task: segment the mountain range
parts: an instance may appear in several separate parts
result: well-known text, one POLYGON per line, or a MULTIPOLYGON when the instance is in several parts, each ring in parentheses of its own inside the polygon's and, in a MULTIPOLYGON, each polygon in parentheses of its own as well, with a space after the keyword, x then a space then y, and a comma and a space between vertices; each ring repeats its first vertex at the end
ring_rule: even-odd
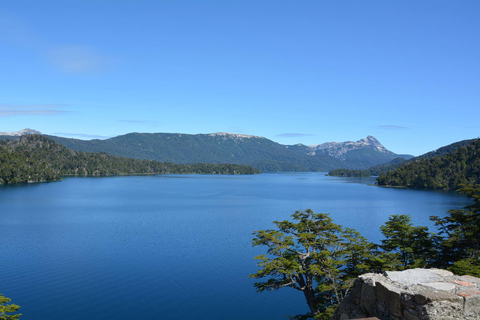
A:
MULTIPOLYGON (((112 155, 132 158, 153 160, 183 164, 202 163, 225 163, 249 165, 264 172, 279 171, 327 171, 338 168, 359 169, 365 169, 375 165, 385 163, 397 158, 412 158, 408 155, 399 155, 387 150, 375 137, 370 136, 355 142, 351 141, 343 142, 330 142, 309 146, 301 144, 291 145, 283 145, 263 137, 250 135, 227 133, 205 134, 155 133, 131 133, 103 140, 83 140, 51 136, 46 136, 72 150, 87 152, 104 152, 112 155)), ((0 138, 9 139, 16 134, 9 134, 0 138)), ((31 129, 24 129, 23 134, 29 134, 31 129)))

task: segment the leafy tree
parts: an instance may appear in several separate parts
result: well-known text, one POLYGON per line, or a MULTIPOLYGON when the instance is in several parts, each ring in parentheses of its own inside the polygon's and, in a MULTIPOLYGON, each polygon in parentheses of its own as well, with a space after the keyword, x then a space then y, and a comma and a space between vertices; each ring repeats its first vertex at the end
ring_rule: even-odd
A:
POLYGON ((379 247, 383 250, 382 254, 385 261, 384 269, 404 269, 420 267, 432 267, 435 263, 438 237, 434 234, 429 232, 427 227, 421 226, 413 226, 410 215, 392 215, 386 223, 380 227, 380 229, 385 238, 379 247))
POLYGON ((0 320, 8 320, 19 319, 21 315, 22 314, 11 314, 17 312, 20 307, 20 306, 14 304, 10 304, 8 303, 12 300, 8 298, 3 296, 3 294, 0 294, 0 320))
POLYGON ((447 267, 457 274, 469 274, 475 276, 480 276, 480 185, 472 185, 461 189, 460 192, 464 193, 475 202, 461 210, 451 210, 447 212, 450 214, 442 219, 436 216, 430 217, 439 227, 442 237, 441 248, 441 259, 442 267, 447 267))
POLYGON ((355 278, 366 271, 365 261, 368 259, 370 244, 355 230, 343 227, 333 222, 329 215, 324 213, 316 214, 309 209, 302 212, 298 211, 292 215, 293 221, 273 221, 276 226, 276 230, 263 230, 254 232, 253 246, 267 246, 267 253, 256 257, 260 270, 249 276, 256 279, 268 278, 267 281, 254 283, 257 291, 274 290, 285 287, 289 287, 303 292, 311 313, 307 316, 312 316, 318 319, 329 319, 337 305, 348 292, 355 278))

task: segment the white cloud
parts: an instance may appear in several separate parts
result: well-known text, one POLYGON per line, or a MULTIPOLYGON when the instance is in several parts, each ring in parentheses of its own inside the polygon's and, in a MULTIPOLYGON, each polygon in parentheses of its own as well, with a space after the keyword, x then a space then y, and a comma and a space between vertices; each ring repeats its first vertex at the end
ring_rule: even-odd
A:
POLYGON ((76 137, 86 139, 106 139, 111 138, 110 136, 92 135, 91 134, 75 133, 56 132, 55 132, 51 135, 61 136, 72 137, 76 137))
POLYGON ((10 105, 4 105, 0 104, 0 117, 20 116, 41 115, 55 115, 67 112, 67 111, 59 109, 64 105, 51 104, 45 105, 26 105, 22 106, 10 105))

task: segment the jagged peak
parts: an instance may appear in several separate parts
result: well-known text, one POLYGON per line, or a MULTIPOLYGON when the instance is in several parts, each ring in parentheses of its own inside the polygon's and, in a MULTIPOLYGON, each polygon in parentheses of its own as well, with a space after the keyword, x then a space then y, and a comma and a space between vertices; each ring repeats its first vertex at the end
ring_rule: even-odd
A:
POLYGON ((389 153, 389 151, 373 136, 370 135, 365 138, 359 140, 355 142, 354 141, 338 142, 329 142, 321 144, 308 146, 312 150, 311 154, 315 154, 315 151, 321 151, 333 156, 338 159, 345 160, 345 154, 350 151, 366 147, 371 148, 379 152, 384 153, 389 153))
POLYGON ((336 142, 328 142, 320 144, 315 145, 311 145, 308 147, 318 150, 333 147, 331 146, 350 145, 356 145, 360 146, 369 145, 376 147, 380 149, 384 149, 386 150, 380 142, 373 136, 370 135, 365 138, 359 140, 355 142, 354 141, 336 142))

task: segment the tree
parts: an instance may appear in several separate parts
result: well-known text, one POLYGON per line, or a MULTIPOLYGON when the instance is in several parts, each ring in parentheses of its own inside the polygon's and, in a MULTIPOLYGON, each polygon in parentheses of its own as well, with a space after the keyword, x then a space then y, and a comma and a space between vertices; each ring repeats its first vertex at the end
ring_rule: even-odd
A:
POLYGON ((20 307, 20 306, 14 304, 10 304, 8 303, 12 300, 8 298, 3 296, 3 294, 0 294, 0 320, 9 320, 18 319, 22 315, 20 314, 10 314, 9 316, 9 313, 13 313, 17 312, 20 307))
POLYGON ((413 226, 410 215, 392 215, 386 223, 380 227, 380 229, 385 238, 379 247, 384 251, 383 255, 386 262, 384 269, 405 269, 419 267, 425 268, 434 266, 437 254, 437 248, 438 238, 436 235, 429 232, 427 227, 423 226, 413 226))
POLYGON ((309 316, 318 319, 329 319, 337 305, 345 296, 357 276, 367 271, 364 263, 368 259, 370 244, 357 231, 335 224, 327 213, 314 214, 310 209, 302 212, 298 211, 292 215, 293 221, 274 221, 277 230, 263 230, 254 232, 253 246, 267 246, 267 253, 256 257, 260 270, 249 276, 256 279, 268 278, 267 281, 254 283, 258 291, 275 290, 285 287, 289 287, 303 292, 310 311, 309 316))
POLYGON ((447 212, 450 214, 442 219, 436 216, 430 217, 439 227, 442 237, 441 246, 441 259, 442 267, 449 268, 453 272, 460 274, 468 274, 479 277, 480 275, 480 185, 472 185, 459 190, 475 202, 459 210, 451 210, 447 212))

